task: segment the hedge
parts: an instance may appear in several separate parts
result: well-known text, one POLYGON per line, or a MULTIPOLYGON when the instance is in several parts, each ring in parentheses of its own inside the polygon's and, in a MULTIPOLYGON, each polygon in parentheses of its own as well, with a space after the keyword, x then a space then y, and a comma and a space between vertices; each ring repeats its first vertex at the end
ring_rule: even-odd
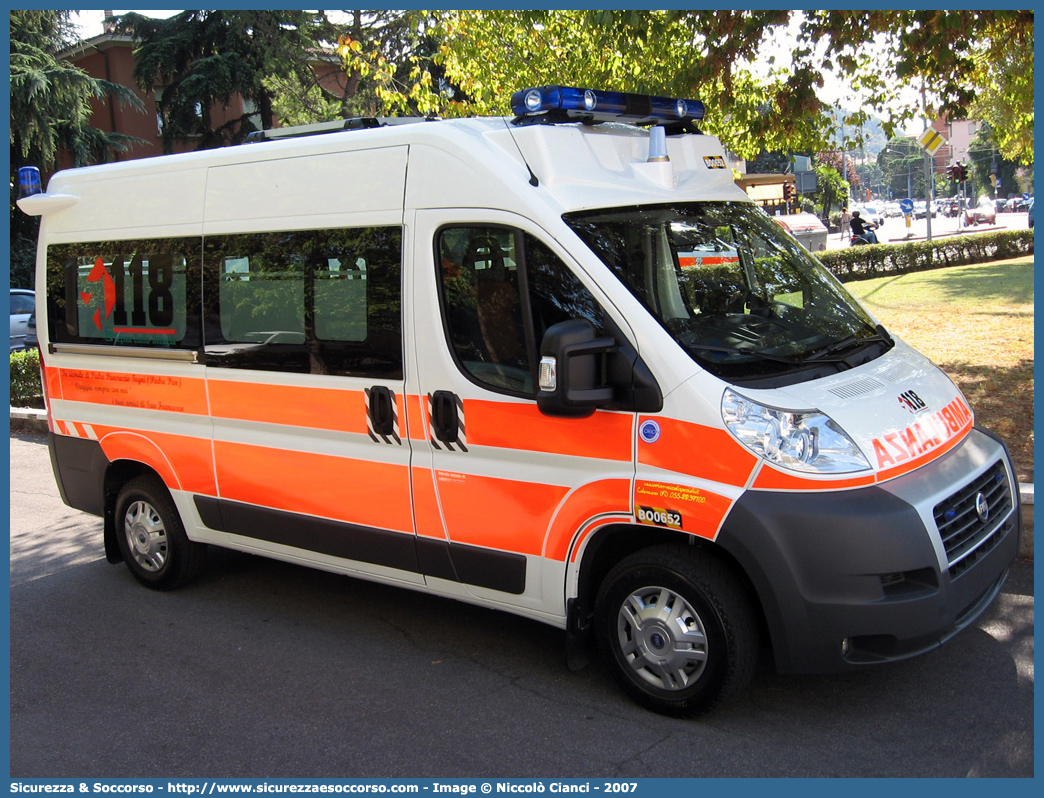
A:
POLYGON ((11 407, 43 407, 39 359, 39 350, 35 348, 12 352, 10 356, 10 397, 11 407))
POLYGON ((1024 230, 1011 230, 946 237, 927 241, 917 241, 902 243, 858 246, 816 253, 823 265, 843 282, 931 269, 972 264, 1018 257, 1034 253, 1034 232, 1031 228, 1024 230))

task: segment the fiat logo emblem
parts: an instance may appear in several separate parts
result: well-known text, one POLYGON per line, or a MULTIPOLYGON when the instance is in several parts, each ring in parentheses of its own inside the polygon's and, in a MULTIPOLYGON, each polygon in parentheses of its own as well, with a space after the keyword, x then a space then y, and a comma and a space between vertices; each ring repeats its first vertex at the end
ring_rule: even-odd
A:
POLYGON ((975 508, 980 521, 984 523, 988 520, 990 510, 989 505, 984 495, 980 491, 975 498, 975 508))

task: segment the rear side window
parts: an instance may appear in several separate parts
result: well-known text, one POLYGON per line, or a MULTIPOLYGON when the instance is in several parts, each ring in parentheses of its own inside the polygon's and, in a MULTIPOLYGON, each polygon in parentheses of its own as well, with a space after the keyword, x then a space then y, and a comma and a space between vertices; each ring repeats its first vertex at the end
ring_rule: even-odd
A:
POLYGON ((201 241, 198 237, 92 242, 49 246, 47 253, 47 306, 51 342, 161 348, 195 349, 200 346, 200 267, 201 241))
POLYGON ((204 253, 206 271, 205 334, 206 359, 209 366, 290 372, 402 379, 401 287, 401 230, 397 226, 248 234, 206 237, 204 253))

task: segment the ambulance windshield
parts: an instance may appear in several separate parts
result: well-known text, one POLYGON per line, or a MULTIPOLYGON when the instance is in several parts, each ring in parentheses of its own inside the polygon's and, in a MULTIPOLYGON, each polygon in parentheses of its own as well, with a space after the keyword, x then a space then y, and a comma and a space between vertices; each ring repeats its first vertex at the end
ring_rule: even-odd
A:
POLYGON ((795 376, 814 368, 846 369, 879 356, 894 344, 885 331, 876 324, 822 265, 763 212, 746 203, 720 202, 631 207, 565 214, 565 220, 699 365, 728 380, 756 379, 787 374, 795 376))

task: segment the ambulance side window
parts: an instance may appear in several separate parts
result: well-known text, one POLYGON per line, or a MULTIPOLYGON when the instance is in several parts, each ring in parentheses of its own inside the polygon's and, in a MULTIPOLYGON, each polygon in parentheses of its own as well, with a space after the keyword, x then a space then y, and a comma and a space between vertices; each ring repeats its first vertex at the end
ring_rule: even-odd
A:
POLYGON ((51 342, 170 349, 197 349, 200 345, 200 238, 185 238, 103 241, 50 245, 47 251, 46 289, 49 337, 51 342))
POLYGON ((211 236, 205 240, 205 348, 208 366, 394 379, 402 379, 401 294, 401 229, 380 227, 211 236))
POLYGON ((441 229, 437 242, 445 330, 457 363, 472 380, 496 391, 535 397, 534 377, 540 341, 548 326, 572 318, 589 318, 600 331, 604 328, 601 312, 591 294, 553 252, 532 235, 513 228, 497 226, 460 226, 441 229))
POLYGON ((545 245, 530 234, 525 233, 526 271, 532 312, 536 346, 538 347, 547 328, 559 322, 574 319, 586 319, 592 323, 598 336, 606 334, 606 329, 603 312, 594 297, 566 265, 545 245))

